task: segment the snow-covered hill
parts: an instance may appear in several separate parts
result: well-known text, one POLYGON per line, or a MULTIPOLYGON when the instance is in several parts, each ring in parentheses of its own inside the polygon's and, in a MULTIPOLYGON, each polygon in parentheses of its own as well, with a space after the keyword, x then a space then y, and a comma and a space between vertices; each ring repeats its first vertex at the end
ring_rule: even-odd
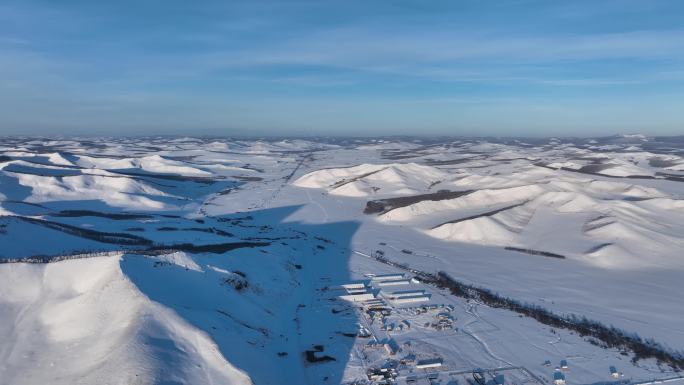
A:
POLYGON ((0 384, 139 384, 162 383, 212 384, 251 384, 249 377, 226 361, 216 345, 206 333, 191 325, 172 310, 152 301, 140 291, 120 270, 120 257, 113 256, 76 260, 70 260, 47 264, 0 264, 0 312, 3 321, 0 325, 0 338, 3 342, 0 348, 0 384))
POLYGON ((447 178, 447 174, 433 167, 421 165, 414 163, 406 164, 364 164, 352 167, 325 169, 307 174, 294 181, 294 185, 302 187, 315 188, 327 188, 330 194, 351 197, 366 197, 376 195, 404 195, 415 194, 427 190, 430 186, 447 178))

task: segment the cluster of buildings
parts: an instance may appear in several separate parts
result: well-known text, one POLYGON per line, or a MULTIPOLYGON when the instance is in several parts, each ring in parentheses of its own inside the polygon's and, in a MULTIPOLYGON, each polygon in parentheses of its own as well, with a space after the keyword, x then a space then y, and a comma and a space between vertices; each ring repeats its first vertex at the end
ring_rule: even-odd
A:
MULTIPOLYGON (((364 357, 371 357, 380 352, 386 357, 382 366, 369 368, 366 374, 369 382, 375 384, 395 384, 399 367, 412 367, 418 370, 430 370, 442 366, 442 358, 417 359, 412 353, 402 358, 397 358, 402 349, 394 338, 388 332, 410 331, 414 325, 411 317, 434 311, 439 312, 434 323, 436 329, 450 327, 454 319, 450 314, 454 306, 447 307, 429 304, 432 295, 422 287, 414 284, 418 282, 403 274, 366 274, 365 279, 361 281, 346 283, 334 286, 329 286, 325 289, 331 292, 339 299, 345 301, 361 309, 367 321, 366 327, 359 323, 359 336, 369 336, 373 338, 363 345, 364 357), (392 317, 397 314, 403 314, 409 317, 392 317)), ((409 345, 411 341, 405 341, 403 345, 409 345)))
POLYGON ((406 286, 410 285, 412 281, 402 273, 396 274, 386 274, 382 275, 368 274, 368 280, 363 282, 348 283, 337 286, 330 287, 329 289, 340 291, 339 298, 348 301, 361 303, 365 306, 382 305, 388 303, 396 306, 407 303, 428 302, 432 296, 424 290, 402 290, 402 286, 406 286))
POLYGON ((402 320, 401 322, 396 323, 387 321, 384 317, 382 320, 382 324, 380 327, 381 330, 388 331, 397 331, 410 330, 411 326, 410 322, 406 320, 402 320))
POLYGON ((367 375, 369 380, 377 384, 392 384, 397 376, 398 374, 396 368, 390 368, 371 368, 367 370, 367 375))
POLYGON ((493 378, 493 385, 505 385, 505 378, 504 374, 494 372, 494 373, 489 372, 479 368, 473 371, 472 375, 475 382, 480 385, 485 385, 488 383, 485 374, 488 372, 493 378))
POLYGON ((400 348, 396 342, 392 339, 387 339, 382 341, 371 341, 367 343, 364 347, 364 349, 383 349, 388 355, 393 356, 398 352, 399 352, 400 348))
MULTIPOLYGON (((564 372, 569 371, 569 366, 567 360, 564 359, 560 361, 559 366, 555 368, 553 375, 553 381, 554 385, 566 385, 566 378, 564 372)), ((545 364, 546 366, 550 366, 550 361, 546 361, 545 364)))
MULTIPOLYGON (((394 274, 366 274, 363 280, 326 287, 324 290, 333 293, 334 297, 354 306, 344 306, 344 310, 332 310, 336 312, 355 309, 363 314, 363 320, 358 325, 358 337, 371 339, 361 346, 360 357, 370 364, 380 364, 366 370, 367 379, 357 379, 355 383, 359 384, 390 385, 400 383, 421 383, 425 382, 434 383, 441 373, 448 372, 448 365, 443 367, 443 358, 433 356, 432 358, 416 357, 426 354, 421 348, 412 349, 412 333, 404 333, 416 326, 422 331, 421 327, 433 329, 438 331, 455 330, 455 307, 450 304, 437 304, 431 303, 432 296, 418 281, 400 273, 394 274)), ((473 380, 467 379, 471 385, 505 385, 505 380, 500 368, 484 370, 478 369, 472 372, 473 380)), ((553 385, 566 385, 566 376, 570 369, 567 359, 562 359, 554 369, 551 381, 553 385)), ((612 378, 618 379, 623 375, 613 366, 609 366, 609 373, 612 378)), ((516 384, 517 374, 513 374, 508 380, 516 384)), ((551 361, 545 361, 544 366, 553 367, 551 361)), ((539 382, 543 380, 534 377, 539 382)))
POLYGON ((453 329, 453 325, 455 318, 450 314, 450 310, 446 309, 448 310, 440 312, 435 316, 435 322, 429 323, 429 322, 424 325, 426 327, 431 327, 436 330, 449 330, 453 329))
MULTIPOLYGON (((399 361, 393 360, 389 362, 382 368, 374 367, 368 369, 367 372, 368 379, 377 385, 384 384, 394 384, 399 374, 397 368, 399 364, 405 365, 412 364, 416 369, 428 371, 432 369, 436 369, 441 367, 443 363, 443 359, 438 357, 434 358, 424 359, 416 361, 414 356, 408 356, 399 361)), ((414 383, 418 379, 417 375, 411 375, 406 377, 406 383, 414 383)), ((432 372, 427 374, 427 378, 437 378, 438 374, 437 372, 432 372)))

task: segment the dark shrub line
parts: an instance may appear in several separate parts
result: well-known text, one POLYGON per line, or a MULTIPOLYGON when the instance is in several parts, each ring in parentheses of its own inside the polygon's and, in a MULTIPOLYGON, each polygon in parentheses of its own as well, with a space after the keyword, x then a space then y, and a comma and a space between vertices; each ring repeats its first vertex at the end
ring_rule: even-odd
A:
POLYGON ((478 214, 470 216, 449 221, 441 223, 432 227, 431 229, 435 229, 441 226, 448 224, 453 224, 457 223, 471 220, 476 219, 482 217, 486 217, 493 216, 501 212, 521 206, 527 203, 528 201, 523 202, 511 205, 498 209, 478 214))
POLYGON ((190 176, 186 176, 170 174, 166 174, 148 173, 125 170, 117 170, 111 169, 106 171, 118 174, 123 175, 141 178, 146 178, 166 180, 185 182, 186 181, 194 182, 204 184, 212 184, 216 183, 218 178, 206 177, 190 176))
POLYGON ((201 245, 197 245, 189 243, 166 245, 156 245, 144 250, 147 251, 152 251, 167 250, 182 251, 194 253, 212 253, 219 254, 239 248, 249 248, 270 246, 270 242, 232 242, 230 243, 225 243, 201 245))
POLYGON ((474 190, 458 191, 440 190, 440 191, 433 193, 384 199, 368 201, 364 210, 364 214, 382 214, 398 208, 404 207, 424 201, 437 201, 453 199, 472 193, 474 190))
POLYGON ((0 258, 0 264, 19 263, 31 263, 35 264, 55 262, 66 260, 90 258, 106 256, 111 256, 120 253, 120 251, 99 251, 97 252, 80 252, 73 254, 58 256, 34 255, 29 257, 13 258, 0 258))
POLYGON ((227 243, 203 245, 195 245, 187 243, 172 245, 157 245, 143 249, 121 249, 98 251, 77 251, 70 254, 54 256, 44 255, 34 255, 26 257, 10 258, 0 258, 0 264, 11 263, 48 263, 66 260, 90 258, 108 256, 113 256, 121 253, 152 256, 169 254, 181 251, 185 251, 195 253, 210 253, 219 254, 239 248, 249 248, 267 246, 271 243, 263 242, 234 242, 232 243, 227 243))
POLYGON ((561 259, 565 259, 566 257, 562 255, 550 252, 531 249, 512 247, 509 246, 504 248, 507 250, 515 251, 532 255, 536 255, 548 257, 561 259))
POLYGON ((15 216, 10 217, 29 223, 42 226, 48 228, 66 233, 72 235, 104 243, 122 245, 143 246, 152 244, 151 240, 135 235, 124 233, 113 233, 101 232, 56 222, 27 217, 15 216))
POLYGON ((51 216, 56 217, 85 217, 83 216, 101 217, 116 220, 125 220, 148 219, 152 219, 154 216, 146 214, 130 213, 110 213, 100 212, 88 210, 64 210, 57 213, 50 214, 51 216))

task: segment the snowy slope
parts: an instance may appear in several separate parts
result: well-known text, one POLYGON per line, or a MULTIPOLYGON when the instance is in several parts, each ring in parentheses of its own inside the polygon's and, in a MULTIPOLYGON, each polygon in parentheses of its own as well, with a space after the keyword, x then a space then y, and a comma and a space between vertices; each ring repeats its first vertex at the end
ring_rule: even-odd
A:
POLYGON ((183 162, 165 158, 159 155, 152 155, 139 158, 127 159, 118 159, 87 156, 76 156, 77 160, 74 163, 82 167, 88 168, 111 169, 139 169, 153 173, 170 174, 186 176, 208 176, 212 173, 190 166, 183 162))
POLYGON ((330 194, 351 197, 361 197, 373 195, 402 195, 415 194, 426 190, 434 183, 443 180, 448 175, 435 168, 412 163, 406 164, 390 164, 384 165, 364 164, 352 167, 320 170, 305 175, 296 180, 293 184, 300 187, 317 188, 327 188, 330 194))
POLYGON ((71 260, 48 264, 0 264, 0 308, 3 320, 0 324, 0 338, 3 342, 0 348, 0 384, 122 384, 181 383, 204 384, 251 384, 249 377, 228 363, 205 333, 191 326, 171 310, 149 300, 121 272, 118 257, 102 257, 90 259, 71 260))
POLYGON ((142 210, 159 210, 167 208, 164 203, 153 198, 168 195, 143 183, 127 178, 117 178, 105 176, 91 175, 70 176, 61 178, 56 178, 22 174, 15 174, 19 185, 31 188, 31 196, 24 201, 32 203, 37 203, 55 201, 84 200, 99 200, 113 207, 142 210))

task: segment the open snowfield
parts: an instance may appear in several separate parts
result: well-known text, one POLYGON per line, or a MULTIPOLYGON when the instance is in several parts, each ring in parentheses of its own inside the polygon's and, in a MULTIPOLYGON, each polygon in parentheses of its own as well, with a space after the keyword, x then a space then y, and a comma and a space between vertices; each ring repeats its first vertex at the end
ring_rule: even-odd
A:
POLYGON ((680 291, 684 274, 684 139, 619 136, 589 139, 311 139, 245 140, 181 138, 89 139, 0 138, 0 261, 0 384, 307 384, 372 383, 366 374, 375 367, 394 367, 397 383, 428 383, 431 371, 438 373, 431 383, 466 385, 477 367, 502 375, 512 384, 551 384, 554 369, 564 359, 572 366, 564 372, 568 384, 639 383, 681 375, 669 365, 652 358, 633 360, 634 352, 626 348, 602 347, 602 342, 477 300, 463 298, 419 279, 398 290, 423 290, 432 294, 427 305, 452 306, 453 328, 445 331, 423 326, 437 316, 434 310, 418 314, 404 306, 390 306, 392 314, 379 323, 363 307, 340 300, 330 289, 342 283, 368 281, 367 274, 435 274, 441 270, 456 280, 562 316, 583 317, 641 337, 684 362, 684 304, 680 291), (429 370, 417 369, 415 360, 440 358, 441 367, 429 370), (386 324, 405 321, 413 325, 409 330, 386 330, 386 324), (381 345, 389 339, 401 350, 391 355, 381 345), (615 366, 620 373, 612 378, 608 367, 615 366), (358 332, 362 326, 372 332, 370 337, 358 332))

